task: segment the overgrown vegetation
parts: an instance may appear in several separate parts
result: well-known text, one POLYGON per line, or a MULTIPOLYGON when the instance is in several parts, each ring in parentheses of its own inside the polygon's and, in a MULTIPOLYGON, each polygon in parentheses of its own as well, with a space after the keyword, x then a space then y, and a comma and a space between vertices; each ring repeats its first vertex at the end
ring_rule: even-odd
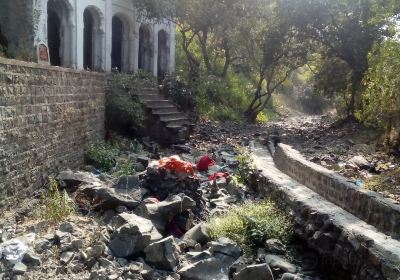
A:
POLYGON ((144 71, 139 71, 134 74, 118 73, 114 74, 108 85, 108 91, 106 103, 106 124, 108 128, 124 130, 135 130, 139 129, 144 125, 145 115, 145 108, 138 98, 133 93, 143 88, 154 88, 157 84, 156 79, 151 74, 144 71))
POLYGON ((363 107, 359 112, 359 117, 366 122, 366 123, 382 129, 386 132, 386 144, 392 148, 400 149, 400 97, 399 93, 400 85, 400 77, 397 70, 400 69, 400 42, 396 40, 387 40, 376 46, 375 51, 371 53, 369 58, 371 65, 364 80, 365 88, 362 100, 363 107))
POLYGON ((234 159, 238 162, 238 166, 235 171, 235 178, 236 176, 238 182, 242 184, 245 184, 249 183, 249 180, 252 175, 258 173, 255 164, 254 164, 249 151, 245 148, 241 147, 236 147, 236 151, 237 155, 234 159))
POLYGON ((126 89, 139 90, 143 88, 154 88, 158 86, 157 78, 153 76, 150 72, 143 70, 139 69, 134 73, 114 73, 112 79, 109 84, 110 89, 121 88, 126 89))
POLYGON ((59 191, 57 182, 54 178, 50 178, 49 186, 48 190, 44 193, 42 195, 40 204, 35 211, 38 217, 43 220, 52 223, 57 223, 65 221, 65 220, 76 212, 76 207, 74 202, 69 196, 65 190, 61 192, 59 191))
POLYGON ((210 228, 210 234, 212 238, 216 239, 220 237, 226 237, 231 239, 243 248, 246 253, 251 253, 254 248, 260 247, 264 246, 265 241, 269 239, 278 239, 285 244, 288 244, 292 235, 292 225, 291 221, 286 214, 278 209, 269 201, 255 203, 253 202, 248 202, 240 206, 233 207, 228 213, 220 216, 211 218, 209 222, 210 228))
POLYGON ((119 151, 117 147, 113 145, 108 143, 98 142, 94 142, 89 144, 88 148, 85 155, 86 161, 90 164, 104 172, 109 172, 116 164, 116 159, 118 155, 119 151))

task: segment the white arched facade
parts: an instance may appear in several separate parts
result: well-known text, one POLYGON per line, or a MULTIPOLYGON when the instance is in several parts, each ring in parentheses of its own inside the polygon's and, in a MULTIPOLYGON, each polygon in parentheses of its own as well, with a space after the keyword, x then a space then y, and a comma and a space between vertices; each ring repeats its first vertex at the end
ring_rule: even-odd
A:
MULTIPOLYGON (((121 71, 136 71, 139 67, 140 43, 140 35, 139 31, 141 26, 146 26, 150 31, 150 38, 151 50, 148 70, 156 76, 159 71, 159 53, 158 49, 159 45, 158 40, 160 30, 164 30, 167 34, 168 40, 169 55, 168 59, 163 58, 164 64, 168 63, 168 72, 171 73, 175 71, 175 24, 167 22, 164 23, 148 21, 139 16, 133 5, 133 1, 129 0, 33 0, 35 9, 40 14, 35 37, 35 45, 39 42, 48 42, 47 4, 51 1, 50 7, 59 7, 54 9, 61 21, 60 38, 60 47, 59 51, 61 60, 61 66, 66 67, 80 69, 85 69, 85 57, 85 21, 84 16, 85 10, 89 11, 93 18, 93 35, 92 66, 90 70, 111 72, 112 60, 111 56, 113 44, 112 39, 112 20, 114 16, 123 22, 123 30, 121 46, 121 71)), ((87 30, 86 28, 86 42, 87 40, 87 30)))

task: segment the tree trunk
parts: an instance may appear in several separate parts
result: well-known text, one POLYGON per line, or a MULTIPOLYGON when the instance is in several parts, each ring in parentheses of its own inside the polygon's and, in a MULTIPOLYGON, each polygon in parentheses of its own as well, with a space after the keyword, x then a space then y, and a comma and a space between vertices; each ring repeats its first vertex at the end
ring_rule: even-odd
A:
POLYGON ((350 101, 347 110, 347 118, 350 119, 355 119, 355 114, 359 104, 357 104, 358 102, 358 96, 360 92, 362 79, 363 77, 363 73, 355 70, 353 70, 352 75, 352 81, 351 92, 350 101))

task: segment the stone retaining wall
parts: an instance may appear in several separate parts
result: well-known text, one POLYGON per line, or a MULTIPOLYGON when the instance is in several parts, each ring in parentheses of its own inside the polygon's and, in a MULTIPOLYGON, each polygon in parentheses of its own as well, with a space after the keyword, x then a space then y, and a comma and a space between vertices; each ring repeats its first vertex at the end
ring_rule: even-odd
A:
POLYGON ((307 161, 299 152, 284 144, 280 144, 275 150, 274 161, 277 167, 282 171, 302 184, 308 187, 329 201, 341 207, 366 222, 374 226, 383 232, 397 239, 400 239, 400 206, 393 203, 394 201, 384 198, 377 193, 356 187, 354 183, 348 182, 346 178, 337 174, 336 173, 314 163, 307 161))
POLYGON ((253 158, 257 167, 261 172, 255 183, 256 190, 273 201, 292 216, 294 221, 294 234, 318 254, 320 268, 328 274, 336 275, 332 279, 377 280, 400 280, 400 242, 380 232, 375 228, 327 200, 313 191, 278 170, 267 150, 258 146, 253 153, 253 158))
POLYGON ((84 150, 89 140, 104 137, 105 83, 105 75, 55 67, 40 66, 36 64, 0 58, 0 206, 6 206, 16 202, 16 200, 30 195, 47 180, 49 174, 66 167, 74 168, 82 164, 84 159, 84 150))

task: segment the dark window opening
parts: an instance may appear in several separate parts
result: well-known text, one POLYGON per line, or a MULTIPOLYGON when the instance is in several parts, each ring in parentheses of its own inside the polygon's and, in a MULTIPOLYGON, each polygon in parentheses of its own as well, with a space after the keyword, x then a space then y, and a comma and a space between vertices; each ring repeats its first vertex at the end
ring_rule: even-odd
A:
POLYGON ((85 9, 84 14, 84 69, 92 69, 94 68, 93 61, 93 37, 94 19, 92 13, 87 9, 85 9))
POLYGON ((112 50, 111 54, 112 66, 113 70, 117 68, 120 72, 122 69, 122 51, 123 29, 123 23, 119 17, 115 16, 112 19, 112 50))
POLYGON ((48 28, 48 45, 51 65, 56 66, 61 66, 60 48, 61 46, 61 21, 57 14, 53 11, 49 9, 48 12, 48 20, 47 24, 48 28))

